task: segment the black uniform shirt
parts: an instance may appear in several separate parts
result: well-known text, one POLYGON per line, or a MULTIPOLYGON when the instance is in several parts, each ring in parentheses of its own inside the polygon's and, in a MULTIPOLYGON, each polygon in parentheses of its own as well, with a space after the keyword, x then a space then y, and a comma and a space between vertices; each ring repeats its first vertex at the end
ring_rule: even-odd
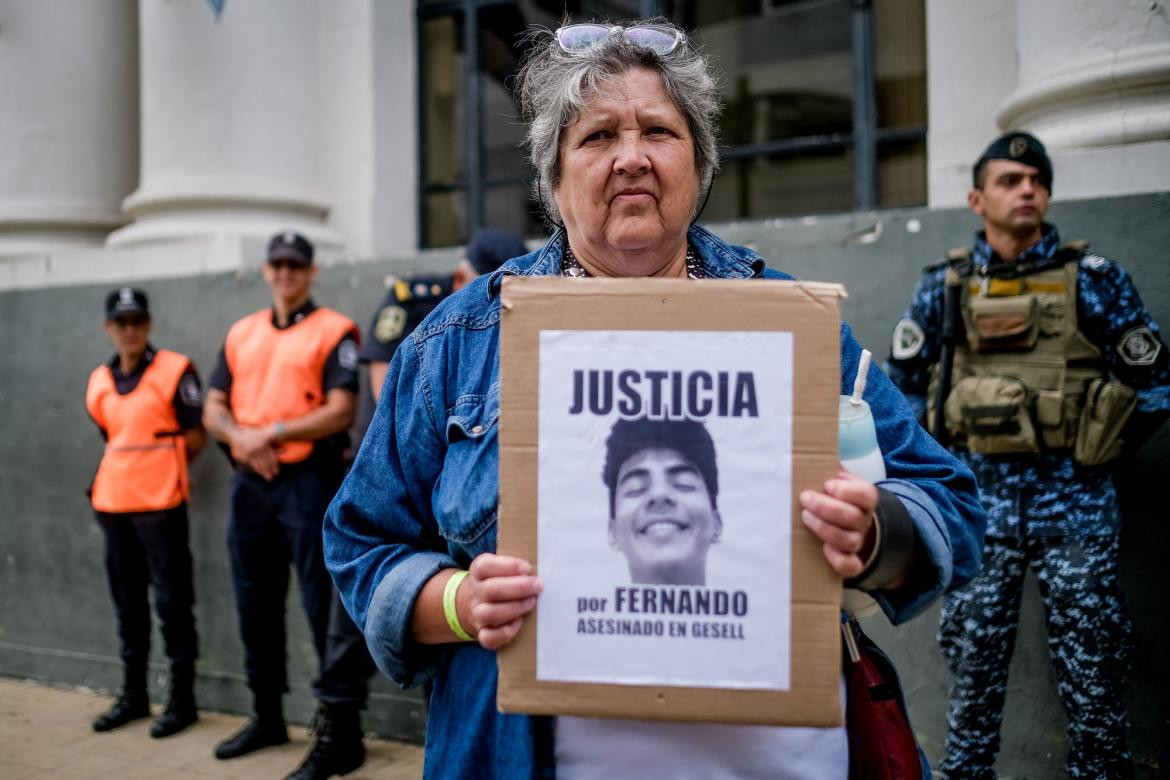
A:
POLYGON ((452 292, 452 281, 450 276, 426 276, 407 279, 392 279, 389 290, 371 322, 367 337, 364 341, 359 355, 361 362, 389 362, 399 345, 440 302, 452 292))
MULTIPOLYGON (((372 319, 367 335, 362 344, 359 356, 361 363, 381 362, 389 363, 398 347, 439 303, 453 291, 451 276, 423 276, 404 279, 391 277, 388 281, 390 289, 372 319)), ((362 439, 372 417, 375 404, 371 388, 367 387, 360 395, 354 430, 356 442, 362 439)))

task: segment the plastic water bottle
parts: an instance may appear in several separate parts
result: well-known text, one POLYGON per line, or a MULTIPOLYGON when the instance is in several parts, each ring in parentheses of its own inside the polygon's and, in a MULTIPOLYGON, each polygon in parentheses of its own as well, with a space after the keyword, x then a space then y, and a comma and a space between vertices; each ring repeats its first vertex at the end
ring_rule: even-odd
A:
POLYGON ((872 353, 868 350, 862 350, 852 395, 839 397, 839 459, 844 467, 858 476, 871 482, 876 482, 886 478, 884 459, 878 446, 874 421, 869 405, 862 397, 865 389, 872 353))
MULTIPOLYGON (((863 349, 852 394, 839 396, 839 459, 844 468, 870 482, 877 482, 886 478, 884 459, 877 442, 875 425, 870 407, 862 398, 872 353, 863 349)), ((877 610, 877 604, 871 597, 860 591, 848 588, 843 590, 842 603, 843 608, 858 615, 867 615, 877 610)))
POLYGON ((875 425, 869 405, 864 400, 854 403, 851 396, 840 396, 839 413, 839 458, 843 467, 867 481, 876 482, 886 478, 884 459, 877 443, 875 425))

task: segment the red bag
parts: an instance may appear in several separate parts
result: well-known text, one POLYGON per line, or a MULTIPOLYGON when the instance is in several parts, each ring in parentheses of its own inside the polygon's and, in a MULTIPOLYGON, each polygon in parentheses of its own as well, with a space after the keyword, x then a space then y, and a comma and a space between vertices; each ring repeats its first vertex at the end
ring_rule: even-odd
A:
POLYGON ((846 722, 849 750, 849 780, 923 780, 923 767, 915 738, 907 717, 901 688, 892 662, 861 630, 855 619, 850 618, 842 622, 846 643, 846 722))

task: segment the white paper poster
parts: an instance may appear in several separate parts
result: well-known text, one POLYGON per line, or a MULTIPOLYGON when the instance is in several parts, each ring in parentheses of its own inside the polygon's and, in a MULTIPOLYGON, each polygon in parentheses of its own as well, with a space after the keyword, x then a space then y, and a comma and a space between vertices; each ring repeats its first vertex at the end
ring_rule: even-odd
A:
POLYGON ((544 589, 537 606, 537 680, 787 690, 790 674, 793 339, 787 332, 542 331, 540 335, 539 384, 538 561, 544 589))

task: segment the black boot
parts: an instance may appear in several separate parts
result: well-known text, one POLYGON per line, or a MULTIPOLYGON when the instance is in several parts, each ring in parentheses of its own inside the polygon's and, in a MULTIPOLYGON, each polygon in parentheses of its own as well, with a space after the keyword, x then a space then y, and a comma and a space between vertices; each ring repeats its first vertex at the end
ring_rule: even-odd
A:
POLYGON ((364 763, 365 754, 358 706, 352 705, 330 705, 322 704, 310 730, 316 732, 316 741, 308 754, 300 765, 286 780, 324 780, 335 775, 345 775, 357 769, 364 763))
POLYGON ((225 760, 240 757, 262 748, 284 744, 289 741, 287 730, 283 717, 279 695, 274 697, 258 696, 254 697, 255 714, 236 734, 218 744, 215 751, 216 759, 225 760))
POLYGON ((97 732, 105 732, 122 726, 132 721, 148 717, 150 713, 146 681, 146 669, 125 667, 124 672, 124 682, 121 695, 109 709, 93 721, 92 728, 97 732))
POLYGON ((185 666, 172 668, 170 693, 166 709, 153 724, 149 734, 154 738, 164 738, 180 732, 197 721, 198 717, 194 694, 194 669, 185 666))

